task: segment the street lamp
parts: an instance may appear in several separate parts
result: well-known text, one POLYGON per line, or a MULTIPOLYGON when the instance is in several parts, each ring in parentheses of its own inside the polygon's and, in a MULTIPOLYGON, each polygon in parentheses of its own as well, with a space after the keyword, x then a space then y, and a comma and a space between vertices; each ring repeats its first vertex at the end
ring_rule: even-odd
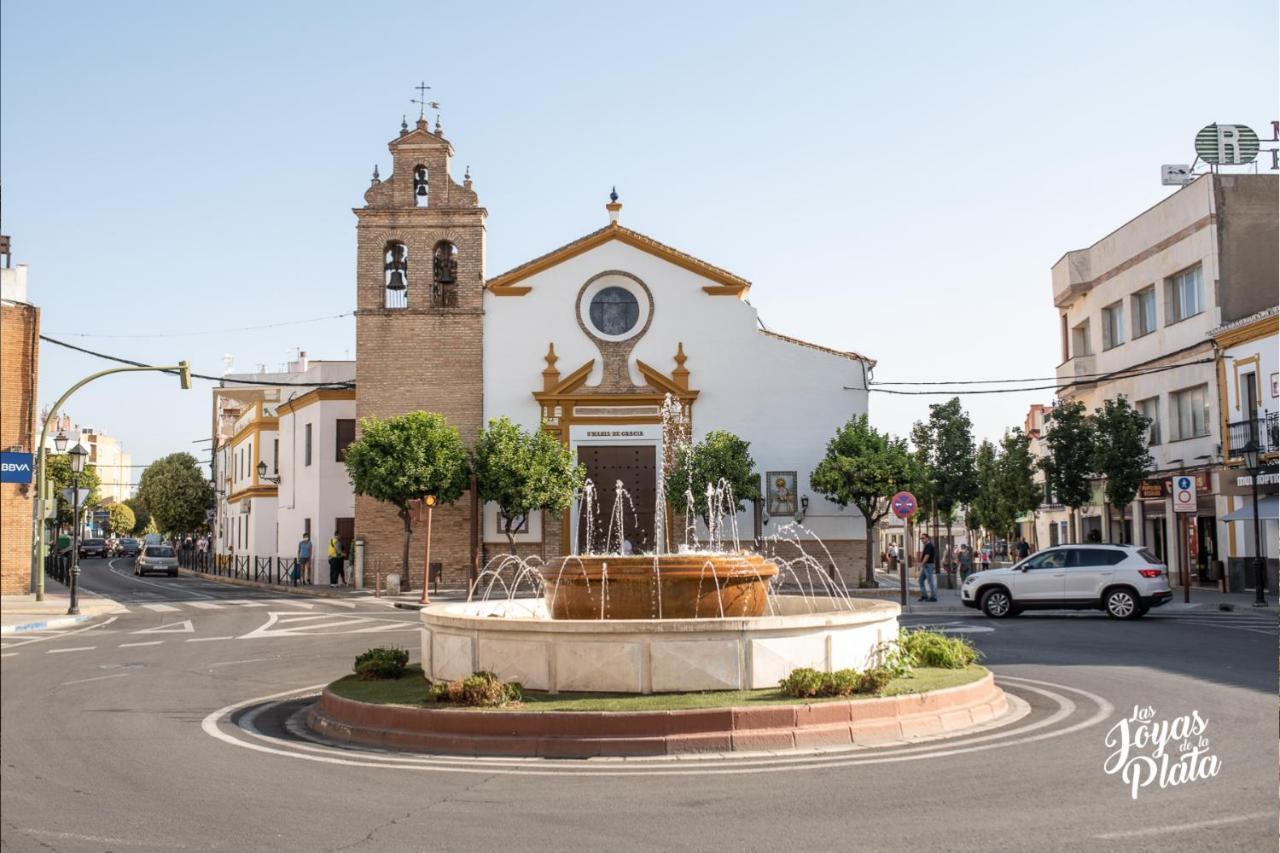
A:
POLYGON ((79 615, 78 600, 78 578, 80 571, 78 564, 78 554, 80 531, 79 504, 79 479, 84 470, 85 462, 90 453, 78 442, 69 452, 71 475, 73 507, 73 520, 72 561, 70 587, 70 601, 68 615, 79 615))
POLYGON ((1253 438, 1240 450, 1245 466, 1249 472, 1252 486, 1252 503, 1255 540, 1255 555, 1253 559, 1256 580, 1255 607, 1267 607, 1264 589, 1265 581, 1265 559, 1263 555, 1261 533, 1261 523, 1258 507, 1258 480, 1262 472, 1262 459, 1261 449, 1253 438))
POLYGON ((54 440, 55 450, 60 454, 66 451, 68 442, 68 438, 65 432, 60 429, 54 440))
POLYGON ((278 485, 282 479, 278 476, 272 477, 268 477, 266 473, 268 468, 266 461, 260 461, 257 466, 258 479, 266 481, 278 485))

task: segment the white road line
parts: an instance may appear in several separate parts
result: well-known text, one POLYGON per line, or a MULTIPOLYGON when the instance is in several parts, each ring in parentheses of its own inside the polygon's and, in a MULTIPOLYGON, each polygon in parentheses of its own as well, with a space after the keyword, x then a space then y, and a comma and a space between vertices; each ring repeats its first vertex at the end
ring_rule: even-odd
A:
POLYGON ((91 682, 99 680, 127 677, 130 673, 119 673, 63 682, 60 686, 66 686, 75 684, 91 682))
POLYGON ((177 611, 180 609, 171 605, 156 603, 145 603, 140 606, 156 612, 170 612, 177 611))
POLYGON ((4 658, 16 656, 20 653, 16 652, 9 652, 7 653, 0 654, 0 658, 4 658))
POLYGON ((96 646, 92 646, 88 647, 77 647, 57 649, 51 649, 46 651, 46 654, 51 654, 75 652, 96 649, 96 646))
POLYGON ((1192 830, 1215 827, 1228 824, 1273 817, 1271 812, 1257 812, 1249 814, 1239 815, 1181 824, 1168 825, 1093 835, 1095 839, 1107 840, 1142 837, 1177 833, 1192 830))
POLYGON ((224 600, 224 604, 241 606, 246 607, 265 607, 269 606, 267 601, 254 601, 243 599, 238 599, 236 600, 224 600))
POLYGON ((234 636, 228 635, 226 636, 217 636, 211 637, 191 638, 186 640, 186 642, 204 642, 234 639, 234 636))
POLYGON ((127 648, 158 645, 163 644, 164 640, 158 640, 154 641, 139 642, 127 643, 123 643, 118 646, 118 648, 127 648))
POLYGON ((355 602, 333 599, 329 599, 322 602, 333 606, 338 606, 353 609, 357 606, 355 602))
POLYGON ((273 660, 276 658, 263 658, 239 660, 214 663, 209 665, 210 668, 223 666, 257 662, 263 662, 273 660))
POLYGON ((192 601, 194 602, 186 602, 187 606, 188 606, 200 609, 222 609, 224 605, 210 602, 192 601))
MULTIPOLYGON (((162 589, 171 593, 175 588, 175 584, 163 584, 147 580, 139 576, 135 576, 115 568, 115 559, 108 564, 108 571, 131 582, 162 589)), ((176 585, 184 594, 206 599, 214 597, 193 591, 188 585, 176 585)), ((108 595, 109 593, 102 593, 108 595)))
POLYGON ((288 599, 272 599, 270 603, 273 605, 284 605, 297 607, 309 610, 314 608, 316 604, 309 602, 304 602, 288 599))

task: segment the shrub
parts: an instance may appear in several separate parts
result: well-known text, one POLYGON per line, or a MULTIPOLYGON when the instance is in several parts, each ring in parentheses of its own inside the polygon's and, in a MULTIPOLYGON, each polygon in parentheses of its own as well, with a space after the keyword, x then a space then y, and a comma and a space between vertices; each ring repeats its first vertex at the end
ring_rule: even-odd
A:
POLYGON ((522 685, 517 682, 504 682, 491 672, 480 671, 464 678, 446 682, 435 682, 428 685, 427 700, 439 703, 451 703, 474 707, 499 707, 509 703, 522 701, 524 697, 522 685))
POLYGON ((810 668, 797 668, 780 681, 780 687, 783 693, 794 698, 808 698, 822 695, 822 690, 826 674, 810 668))
POLYGON ((355 659, 354 671, 361 680, 394 679, 403 676, 408 663, 409 655, 407 649, 378 647, 367 650, 355 659))
POLYGON ((855 692, 863 694, 874 694, 879 692, 891 681, 898 676, 892 671, 882 666, 868 669, 860 673, 855 692))
POLYGON ((801 668, 794 670, 780 682, 780 691, 793 698, 844 697, 856 694, 869 694, 878 692, 895 677, 895 673, 883 667, 876 667, 862 672, 852 669, 844 669, 829 673, 819 671, 809 668, 801 668))
POLYGON ((909 632, 904 629, 899 635, 899 645, 905 651, 913 666, 955 669, 961 669, 974 663, 980 658, 980 654, 965 638, 954 638, 930 631, 917 631, 909 632))

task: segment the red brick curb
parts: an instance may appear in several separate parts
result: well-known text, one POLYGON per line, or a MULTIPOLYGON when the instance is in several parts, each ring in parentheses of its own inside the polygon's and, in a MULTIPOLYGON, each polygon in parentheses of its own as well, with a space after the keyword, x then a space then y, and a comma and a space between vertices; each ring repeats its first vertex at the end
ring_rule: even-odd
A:
POLYGON ((307 725, 319 734, 346 743, 408 751, 482 756, 536 756, 570 758, 667 755, 676 753, 790 749, 823 746, 873 745, 961 731, 1002 716, 1008 709, 1006 697, 990 673, 970 684, 921 694, 816 704, 655 712, 515 712, 425 709, 364 703, 340 697, 327 690, 307 714, 307 725))

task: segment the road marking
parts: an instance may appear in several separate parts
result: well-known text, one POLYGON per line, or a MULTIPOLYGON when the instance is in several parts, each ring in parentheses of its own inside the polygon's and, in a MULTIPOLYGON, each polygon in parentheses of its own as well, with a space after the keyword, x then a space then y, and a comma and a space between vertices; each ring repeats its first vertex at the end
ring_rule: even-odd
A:
POLYGON ((256 662, 263 662, 277 659, 270 657, 265 658, 249 659, 232 661, 220 662, 209 664, 209 668, 232 665, 256 662))
POLYGON ((75 684, 91 682, 99 680, 127 677, 130 673, 118 673, 75 680, 64 682, 58 686, 66 686, 75 684))
POLYGON ((16 652, 9 652, 7 653, 0 654, 0 658, 4 658, 16 656, 20 653, 16 652))
POLYGON ((149 847, 157 847, 161 849, 171 849, 186 848, 185 844, 169 841, 157 843, 147 841, 88 835, 76 833, 47 830, 29 829, 21 830, 29 835, 49 837, 59 839, 88 842, 105 845, 118 846, 149 847))
POLYGON ((167 633, 193 633, 194 629, 191 620, 184 620, 180 622, 171 623, 151 628, 139 630, 130 633, 134 634, 167 633))
POLYGON ((156 641, 151 641, 127 643, 120 644, 117 648, 126 648, 158 645, 163 644, 164 640, 158 640, 156 641))
POLYGON ((141 606, 147 609, 157 612, 170 612, 177 611, 180 609, 171 605, 156 603, 143 603, 141 606))
POLYGON ((237 599, 233 600, 225 600, 223 603, 230 605, 236 605, 246 607, 265 607, 269 606, 269 603, 264 601, 254 601, 243 599, 237 599))
POLYGON ((95 645, 88 647, 77 647, 57 649, 51 649, 46 651, 46 654, 66 653, 97 649, 95 645))
POLYGON ((298 607, 309 610, 314 608, 316 604, 309 602, 304 602, 288 599, 273 599, 271 602, 272 605, 284 605, 298 607))
POLYGON ((194 601, 192 602, 187 602, 188 606, 201 609, 222 609, 223 605, 218 603, 194 601))
POLYGON ((1173 825, 1168 825, 1093 835, 1095 839, 1107 840, 1142 837, 1176 833, 1192 830, 1215 827, 1228 824, 1273 817, 1271 812, 1257 812, 1254 813, 1173 825))
POLYGON ((226 636, 204 637, 187 639, 186 642, 204 642, 234 639, 234 636, 228 635, 226 636))
POLYGON ((112 616, 103 622, 75 630, 65 631, 61 631, 57 634, 42 635, 15 642, 9 642, 6 646, 18 647, 49 640, 58 639, 62 636, 68 636, 102 628, 117 620, 119 616, 112 616))
POLYGON ((344 607, 353 609, 358 605, 354 602, 332 599, 328 599, 323 602, 330 605, 344 607))
MULTIPOLYGON (((115 568, 115 559, 108 564, 109 571, 131 582, 153 587, 167 591, 171 591, 178 587, 184 594, 206 599, 214 598, 212 596, 196 592, 188 585, 182 584, 163 584, 148 580, 144 578, 127 573, 115 568)), ((108 595, 110 593, 102 593, 108 595)))

